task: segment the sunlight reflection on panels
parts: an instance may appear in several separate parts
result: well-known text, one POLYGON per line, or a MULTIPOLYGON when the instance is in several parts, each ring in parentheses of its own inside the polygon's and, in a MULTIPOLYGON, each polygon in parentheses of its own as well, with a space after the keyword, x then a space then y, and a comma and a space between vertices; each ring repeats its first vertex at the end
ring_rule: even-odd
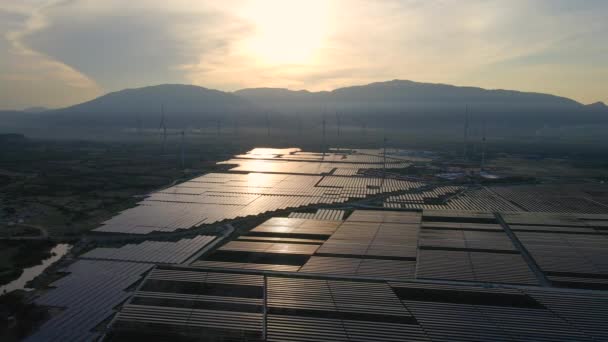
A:
MULTIPOLYGON (((293 161, 279 161, 259 159, 242 159, 243 167, 277 173, 252 172, 247 174, 239 173, 210 173, 152 193, 135 207, 124 211, 107 221, 94 231, 139 234, 145 234, 156 231, 161 232, 169 232, 181 229, 187 229, 205 224, 212 224, 226 220, 244 217, 291 208, 296 208, 316 204, 344 203, 349 200, 389 192, 405 191, 420 188, 424 183, 397 179, 387 179, 360 176, 352 177, 347 176, 319 175, 320 173, 332 171, 337 165, 342 170, 349 170, 345 174, 355 174, 361 168, 379 168, 380 164, 299 162, 293 161), (307 175, 297 173, 312 173, 307 175)), ((271 155, 282 156, 300 153, 299 149, 253 149, 248 155, 264 156, 271 155)))
MULTIPOLYGON (((238 165, 230 170, 233 171, 286 173, 297 174, 328 174, 336 168, 337 174, 346 175, 356 175, 360 169, 383 169, 384 163, 348 163, 324 161, 323 162, 315 161, 286 161, 282 160, 232 159, 218 164, 238 165)), ((412 164, 404 162, 395 162, 387 161, 386 168, 390 169, 397 168, 406 168, 412 164)))

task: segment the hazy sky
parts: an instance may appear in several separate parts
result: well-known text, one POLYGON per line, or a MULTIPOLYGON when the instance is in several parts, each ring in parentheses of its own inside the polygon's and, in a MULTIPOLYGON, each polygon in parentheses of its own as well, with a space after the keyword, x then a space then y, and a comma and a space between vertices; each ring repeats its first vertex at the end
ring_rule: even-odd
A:
POLYGON ((162 83, 186 83, 224 90, 263 86, 316 90, 328 90, 343 86, 393 79, 401 79, 553 93, 587 103, 601 100, 608 103, 608 0, 503 0, 451 0, 220 0, 76 0, 54 1, 30 0, 0 0, 0 110, 33 106, 59 107, 85 101, 109 91, 162 83))

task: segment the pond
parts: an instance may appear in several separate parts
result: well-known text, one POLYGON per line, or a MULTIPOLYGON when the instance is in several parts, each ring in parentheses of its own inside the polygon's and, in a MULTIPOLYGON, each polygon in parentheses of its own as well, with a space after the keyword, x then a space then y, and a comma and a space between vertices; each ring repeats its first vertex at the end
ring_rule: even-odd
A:
POLYGON ((59 244, 51 249, 51 256, 48 258, 43 260, 41 264, 24 269, 20 277, 7 284, 0 287, 0 294, 8 293, 9 292, 20 289, 28 290, 30 289, 25 288, 26 284, 42 273, 45 270, 54 263, 60 259, 69 251, 72 246, 69 244, 59 244))

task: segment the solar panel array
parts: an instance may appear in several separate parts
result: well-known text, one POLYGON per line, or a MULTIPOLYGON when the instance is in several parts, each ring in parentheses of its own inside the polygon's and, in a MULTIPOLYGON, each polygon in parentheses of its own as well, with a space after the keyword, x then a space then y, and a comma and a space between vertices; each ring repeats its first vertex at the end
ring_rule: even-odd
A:
POLYGON ((432 190, 426 191, 420 194, 421 197, 416 196, 417 193, 392 196, 387 199, 384 203, 384 207, 389 208, 422 209, 456 210, 479 211, 521 211, 522 209, 506 200, 487 188, 470 188, 453 195, 444 187, 440 187, 441 190, 432 190))
POLYGON ((186 238, 175 242, 167 241, 147 241, 137 244, 130 244, 117 248, 97 248, 81 255, 81 258, 92 259, 115 260, 133 261, 151 263, 162 263, 177 264, 182 263, 194 254, 215 240, 216 236, 210 236, 200 235, 193 238, 186 238))
POLYGON ((273 218, 222 247, 215 253, 195 262, 192 266, 205 267, 238 268, 356 276, 372 276, 381 279, 426 279, 532 285, 539 285, 539 279, 493 215, 486 213, 428 210, 424 212, 422 223, 420 213, 410 212, 366 210, 356 210, 344 221, 324 221, 289 218, 273 218))
MULTIPOLYGON (((591 335, 582 332, 581 326, 569 320, 558 312, 544 306, 525 290, 502 288, 484 288, 434 284, 390 283, 394 290, 432 341, 592 341, 591 335)), ((561 304, 569 302, 568 297, 555 293, 556 301, 561 304)), ((601 319, 605 321, 608 317, 605 313, 601 319)), ((575 304, 579 309, 581 304, 575 304)), ((604 333, 603 338, 607 337, 604 333)))
MULTIPOLYGON (((426 210, 422 212, 378 210, 355 210, 344 220, 332 220, 277 217, 268 220, 192 263, 190 267, 158 266, 115 318, 108 340, 129 340, 141 338, 198 338, 225 340, 261 340, 265 330, 269 341, 314 341, 331 339, 349 341, 467 341, 472 339, 522 341, 587 341, 608 339, 608 312, 602 304, 608 301, 607 292, 584 292, 541 287, 537 277, 508 232, 513 232, 553 286, 603 289, 604 273, 608 215, 573 215, 512 212, 499 214, 500 222, 492 212, 426 210), (547 247, 555 260, 545 261, 540 257, 547 247), (585 263, 588 269, 576 269, 587 273, 564 274, 571 271, 585 263), (267 275, 266 288, 263 281, 265 271, 284 272, 280 275, 267 275), (457 285, 449 281, 470 282, 470 286, 457 285), (545 243, 537 249, 534 243, 541 240, 545 243), (549 239, 529 234, 546 234, 549 239)), ((111 308, 102 315, 91 314, 90 324, 98 323, 113 312, 111 308)), ((85 325, 71 337, 94 336, 85 325)), ((111 261, 81 260, 76 265, 81 262, 115 262, 111 261)), ((123 246, 127 250, 145 244, 123 246)))
POLYGON ((506 213, 501 215, 550 282, 557 286, 608 289, 608 232, 604 223, 608 222, 606 215, 551 214, 544 213, 506 213))
POLYGON ((134 283, 141 279, 142 274, 152 268, 154 265, 141 263, 91 260, 79 260, 68 268, 69 275, 51 284, 55 288, 35 300, 36 304, 64 308, 61 312, 47 321, 32 335, 28 337, 25 341, 91 341, 99 334, 92 330, 114 313, 114 307, 126 300, 130 295, 125 290, 134 283))
MULTIPOLYGON (((127 291, 156 263, 179 264, 200 257, 189 266, 157 266, 114 319, 108 340, 166 339, 261 340, 266 331, 268 341, 490 341, 577 341, 608 340, 608 293, 589 289, 608 290, 608 215, 592 215, 608 208, 608 191, 602 187, 573 186, 558 190, 550 187, 480 187, 440 186, 429 189, 422 182, 369 176, 384 166, 382 150, 320 153, 303 152, 298 149, 261 149, 253 150, 225 163, 238 163, 237 170, 251 173, 211 173, 150 194, 138 205, 105 222, 97 231, 137 234, 172 231, 311 204, 333 204, 388 192, 385 208, 421 209, 425 211, 355 210, 348 216, 344 210, 323 209, 270 219, 201 257, 196 254, 216 238, 208 235, 174 241, 148 241, 116 248, 98 248, 89 252, 68 269, 69 275, 52 284, 57 287, 36 300, 41 305, 60 306, 65 309, 48 321, 28 340, 95 340, 100 324, 115 312, 114 308, 130 296, 127 291), (586 214, 556 214, 526 213, 521 210, 560 211, 577 210, 586 214)), ((387 167, 407 167, 409 161, 389 156, 387 167)))
POLYGON ((485 187, 477 187, 466 189, 455 186, 439 186, 429 190, 419 191, 391 196, 385 200, 384 206, 388 208, 405 208, 494 211, 518 211, 541 212, 570 213, 608 214, 608 185, 586 183, 588 184, 530 185, 517 185, 485 187))
POLYGON ((192 266, 207 267, 241 268, 265 270, 286 271, 298 271, 303 264, 315 253, 318 248, 339 226, 343 222, 332 220, 317 220, 297 218, 271 218, 236 240, 226 244, 210 255, 201 260, 194 262, 192 266))
POLYGON ((490 215, 476 215, 461 213, 431 211, 428 215, 424 214, 423 218, 424 222, 420 232, 418 262, 416 270, 416 278, 480 282, 523 284, 538 284, 538 280, 520 253, 494 217, 490 215))
POLYGON ((357 176, 362 170, 375 169, 384 169, 405 168, 411 165, 406 159, 419 160, 421 158, 414 158, 394 157, 389 155, 385 158, 381 151, 375 150, 364 151, 360 153, 356 151, 339 151, 335 149, 330 152, 322 153, 303 152, 298 149, 255 149, 247 153, 235 156, 235 158, 219 164, 237 165, 229 171, 260 172, 323 175, 331 174, 342 176, 357 176))
POLYGON ((29 337, 27 341, 91 341, 100 334, 94 329, 102 322, 114 314, 114 308, 128 298, 130 294, 127 289, 141 279, 142 275, 157 263, 175 264, 182 263, 213 241, 217 237, 201 235, 193 238, 185 238, 175 242, 165 241, 147 241, 137 244, 128 244, 118 248, 96 248, 84 254, 65 270, 68 275, 51 284, 53 288, 35 301, 40 305, 63 308, 62 312, 44 323, 35 334, 29 337))
POLYGON ((391 196, 386 199, 386 202, 390 203, 413 204, 443 204, 448 199, 466 188, 459 186, 438 186, 431 189, 418 192, 404 194, 391 196))
POLYGON ((313 213, 308 213, 294 212, 289 214, 288 218, 302 218, 316 220, 328 220, 341 221, 345 214, 344 210, 320 209, 313 213))
POLYGON ((296 271, 310 273, 368 276, 391 279, 412 279, 415 274, 418 230, 420 223, 420 214, 412 212, 370 211, 354 211, 346 221, 329 221, 292 218, 273 218, 265 222, 237 240, 228 243, 202 260, 196 261, 193 266, 206 267, 243 268, 250 269, 284 271, 296 271))
POLYGON ((298 161, 286 160, 267 160, 245 159, 231 159, 218 164, 238 165, 230 169, 230 171, 253 172, 285 173, 296 174, 311 174, 318 175, 334 173, 344 175, 356 175, 360 170, 367 169, 387 169, 406 168, 412 164, 400 161, 387 161, 386 166, 382 161, 374 163, 348 162, 343 161, 339 162, 334 162, 326 160, 302 160, 298 161))
POLYGON ((604 293, 576 293, 544 289, 494 288, 414 282, 356 281, 345 279, 304 278, 293 275, 272 276, 253 271, 248 274, 185 268, 159 267, 152 272, 142 287, 117 315, 107 336, 108 341, 151 339, 257 341, 544 341, 596 341, 608 339, 608 305, 608 295, 604 293))
MULTIPOLYGON (((304 152, 299 149, 295 148, 290 149, 256 148, 244 154, 236 155, 235 158, 240 159, 258 159, 288 161, 318 161, 348 163, 374 163, 378 164, 384 162, 383 150, 342 150, 332 149, 328 152, 304 152)), ((420 159, 419 157, 399 156, 392 155, 390 149, 386 155, 387 162, 398 162, 408 160, 429 160, 427 159, 420 159)))
POLYGON ((125 211, 105 222, 94 231, 139 234, 146 234, 154 231, 167 232, 244 217, 290 208, 295 208, 315 204, 343 203, 353 198, 361 198, 382 193, 407 190, 421 186, 421 183, 403 180, 374 178, 356 178, 331 176, 325 177, 282 174, 267 174, 253 173, 247 174, 211 173, 154 193, 134 207, 125 211))
POLYGON ((218 332, 225 337, 236 337, 243 340, 259 338, 262 327, 262 315, 259 308, 262 304, 263 288, 263 280, 261 276, 209 272, 185 271, 157 268, 149 276, 146 282, 134 295, 130 302, 122 308, 113 325, 114 329, 137 327, 138 332, 151 334, 151 340, 163 339, 163 334, 185 335, 189 333, 200 336, 204 331, 204 336, 211 341, 218 332))
POLYGON ((575 213, 604 214, 608 213, 608 185, 593 183, 591 184, 558 184, 536 185, 502 186, 492 187, 492 190, 509 201, 518 205, 527 211, 536 212, 575 213))

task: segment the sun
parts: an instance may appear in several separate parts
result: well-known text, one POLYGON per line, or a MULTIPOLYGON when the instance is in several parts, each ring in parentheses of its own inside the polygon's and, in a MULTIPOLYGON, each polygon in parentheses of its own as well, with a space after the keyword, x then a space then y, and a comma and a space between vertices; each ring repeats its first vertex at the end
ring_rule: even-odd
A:
POLYGON ((327 33, 328 1, 317 0, 298 1, 294 0, 261 0, 252 2, 244 8, 242 15, 253 24, 253 31, 250 37, 245 40, 243 47, 246 53, 261 63, 273 65, 292 64, 303 64, 311 62, 325 41, 327 33))

